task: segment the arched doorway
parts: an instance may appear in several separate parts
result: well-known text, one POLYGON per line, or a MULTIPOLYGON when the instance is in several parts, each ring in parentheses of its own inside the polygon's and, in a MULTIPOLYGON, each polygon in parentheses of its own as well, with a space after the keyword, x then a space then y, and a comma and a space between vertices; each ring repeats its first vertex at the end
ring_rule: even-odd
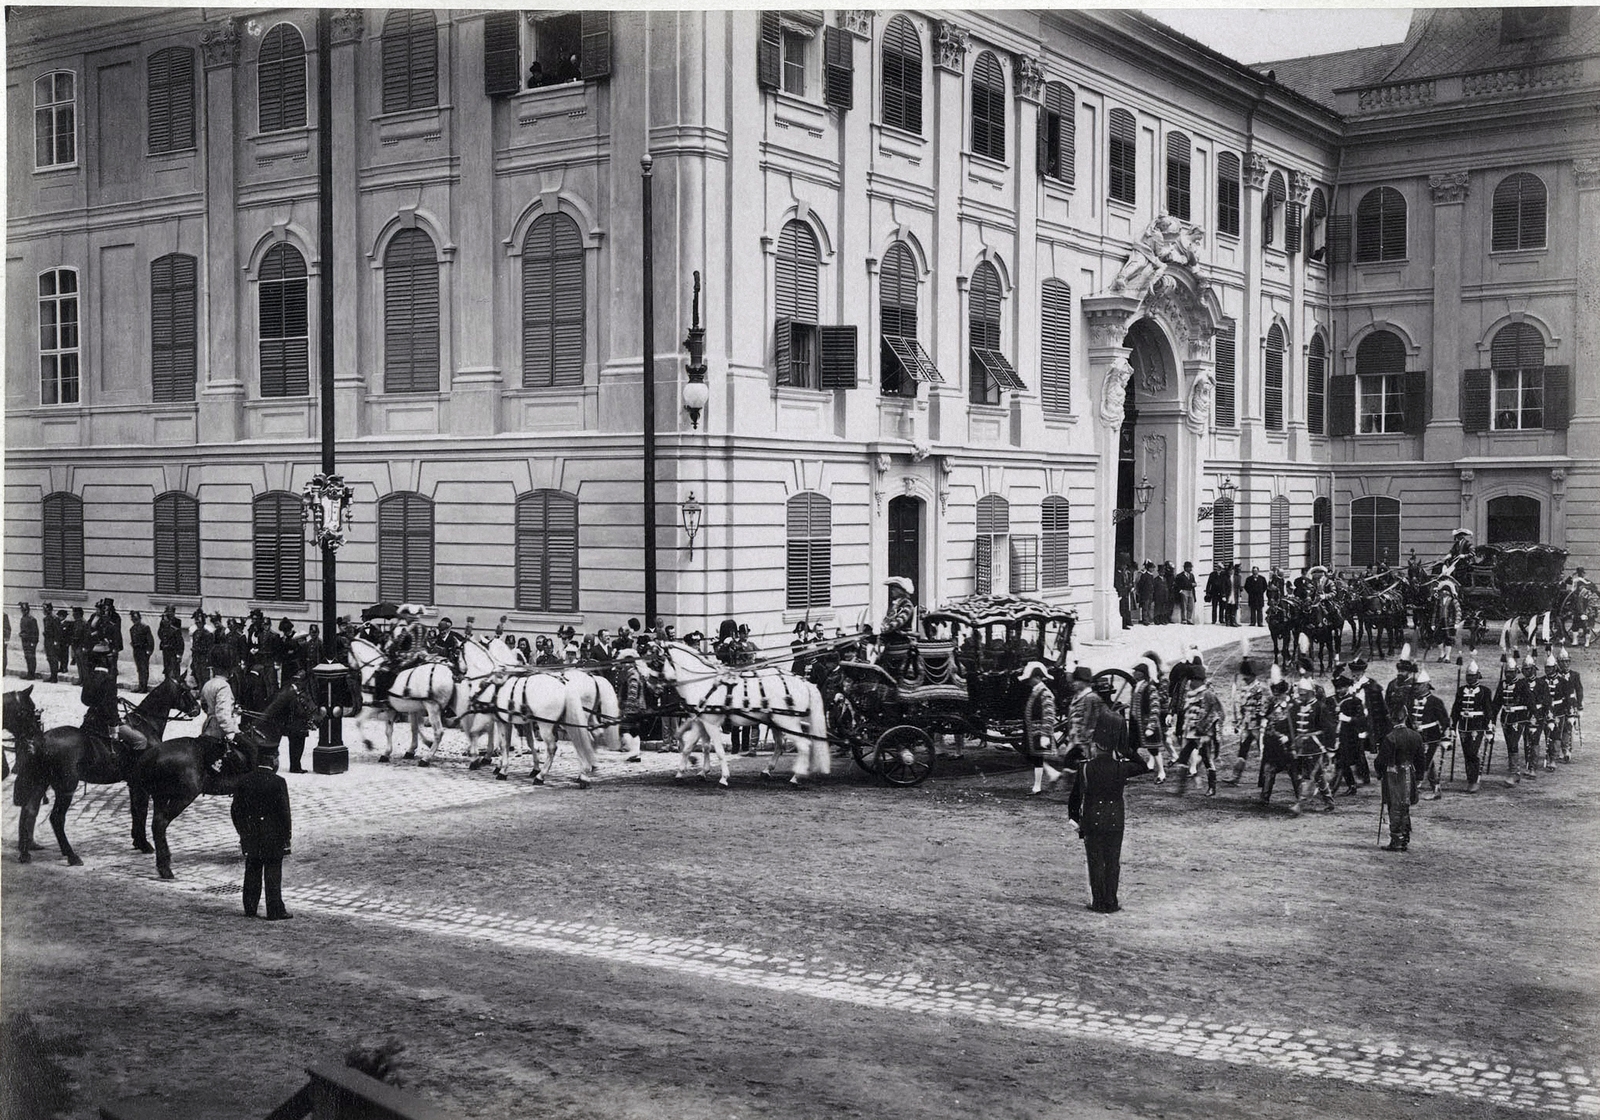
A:
MULTIPOLYGON (((1118 508, 1131 509, 1135 504, 1135 487, 1137 483, 1137 446, 1136 431, 1138 414, 1136 404, 1135 378, 1130 378, 1127 385, 1123 421, 1119 435, 1116 502, 1118 508)), ((1131 565, 1135 558, 1135 518, 1127 518, 1116 523, 1116 555, 1119 566, 1131 565)))
POLYGON ((920 562, 921 556, 920 534, 924 504, 921 498, 904 495, 890 499, 888 514, 888 539, 887 572, 889 576, 902 576, 912 580, 916 601, 926 603, 931 601, 923 585, 920 562))
POLYGON ((1128 379, 1123 423, 1119 436, 1118 481, 1118 506, 1134 507, 1134 487, 1147 480, 1153 489, 1149 508, 1141 515, 1117 525, 1117 552, 1129 554, 1142 565, 1144 560, 1171 561, 1181 567, 1182 558, 1177 555, 1173 520, 1178 512, 1173 500, 1179 490, 1177 458, 1184 447, 1177 374, 1169 341, 1154 321, 1147 317, 1135 321, 1124 338, 1134 375, 1128 379))
POLYGON ((1508 495, 1490 499, 1487 504, 1487 543, 1491 545, 1538 543, 1542 537, 1542 506, 1537 499, 1525 496, 1508 495))

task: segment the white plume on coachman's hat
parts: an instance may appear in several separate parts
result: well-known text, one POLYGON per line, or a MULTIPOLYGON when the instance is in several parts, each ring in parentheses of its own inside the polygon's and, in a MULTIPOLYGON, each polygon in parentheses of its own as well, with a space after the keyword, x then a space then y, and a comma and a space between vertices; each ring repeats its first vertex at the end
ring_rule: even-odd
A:
POLYGON ((1453 531, 1453 536, 1457 536, 1464 535, 1469 537, 1475 535, 1471 529, 1464 527, 1459 527, 1453 531))
POLYGON ((899 576, 892 576, 887 578, 884 582, 886 586, 898 587, 909 595, 915 593, 913 581, 909 577, 899 576))
POLYGON ((1036 672, 1048 676, 1049 670, 1047 666, 1041 662, 1037 661, 1029 661, 1019 675, 1018 680, 1028 680, 1036 672))

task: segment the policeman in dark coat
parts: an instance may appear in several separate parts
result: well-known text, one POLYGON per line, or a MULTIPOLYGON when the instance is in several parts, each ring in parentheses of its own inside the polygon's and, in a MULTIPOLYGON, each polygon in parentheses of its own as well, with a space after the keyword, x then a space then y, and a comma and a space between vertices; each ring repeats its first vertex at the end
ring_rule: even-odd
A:
POLYGON ((216 641, 217 633, 208 626, 206 616, 198 608, 193 615, 194 628, 192 634, 190 668, 191 677, 196 687, 202 687, 210 675, 212 654, 216 641))
POLYGON ((43 644, 50 675, 50 682, 55 683, 64 664, 61 649, 64 642, 64 627, 60 614, 54 610, 53 604, 46 602, 43 606, 43 644))
POLYGON ((1376 764, 1382 787, 1383 804, 1388 808, 1390 823, 1390 842, 1384 850, 1405 852, 1411 835, 1410 809, 1419 799, 1417 775, 1426 765, 1426 748, 1422 736, 1411 728, 1401 725, 1392 730, 1379 746, 1376 764))
POLYGON ((261 752, 256 768, 240 780, 233 798, 231 815, 245 859, 245 874, 243 886, 243 906, 246 916, 255 917, 264 881, 266 893, 266 920, 285 920, 291 918, 284 905, 281 892, 283 859, 290 853, 292 822, 287 782, 277 772, 276 751, 261 752))
POLYGON ((1093 742, 1090 747, 1091 757, 1079 767, 1068 805, 1068 817, 1077 823, 1079 837, 1084 841, 1092 899, 1090 910, 1113 914, 1120 909, 1117 896, 1120 873, 1120 858, 1125 826, 1124 786, 1128 778, 1142 772, 1146 766, 1141 760, 1118 757, 1101 742, 1093 742))
POLYGON ((23 601, 20 605, 20 613, 18 629, 19 639, 24 658, 26 679, 37 679, 36 652, 40 636, 39 623, 31 611, 31 604, 23 601))
POLYGON ((137 689, 141 692, 149 692, 149 674, 150 660, 155 647, 155 637, 147 624, 143 623, 140 611, 130 611, 128 639, 137 674, 137 689))
POLYGON ((164 612, 157 628, 157 640, 162 656, 162 670, 165 677, 175 679, 180 675, 182 658, 185 643, 181 624, 176 613, 176 607, 169 605, 164 612))
POLYGON ((78 678, 77 682, 80 686, 85 682, 89 668, 90 650, 94 644, 88 623, 83 616, 83 607, 73 606, 71 619, 64 628, 64 637, 78 678))

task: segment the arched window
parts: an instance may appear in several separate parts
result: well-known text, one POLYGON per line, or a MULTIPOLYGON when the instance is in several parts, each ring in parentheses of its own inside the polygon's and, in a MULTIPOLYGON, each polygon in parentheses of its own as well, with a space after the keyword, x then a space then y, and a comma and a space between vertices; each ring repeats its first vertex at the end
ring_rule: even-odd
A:
POLYGON ((1333 562, 1332 533, 1332 504, 1330 499, 1325 497, 1317 497, 1313 503, 1312 525, 1308 537, 1308 544, 1306 558, 1306 566, 1324 565, 1331 569, 1333 562))
POLYGON ((283 491, 274 491, 257 496, 252 503, 253 551, 253 599, 270 602, 303 602, 305 598, 304 565, 304 544, 300 495, 283 491))
POLYGON ((197 359, 197 259, 192 256, 174 253, 157 258, 151 263, 152 366, 152 401, 157 402, 190 402, 195 398, 197 359))
POLYGON ((200 594, 199 537, 199 502, 194 496, 181 492, 169 492, 158 496, 153 503, 154 589, 157 594, 195 596, 200 594))
POLYGON ((1212 553, 1213 565, 1218 567, 1233 563, 1235 556, 1234 525, 1234 501, 1225 498, 1217 500, 1213 505, 1212 524, 1212 553))
POLYGON ((775 361, 777 384, 820 389, 820 372, 817 339, 820 255, 817 237, 809 225, 800 221, 789 221, 783 227, 778 242, 775 265, 775 361))
POLYGON ((425 9, 393 9, 385 18, 382 31, 383 112, 390 113, 433 107, 438 104, 437 41, 437 23, 433 13, 425 9))
POLYGON ((378 599, 399 603, 432 603, 434 598, 434 511, 432 501, 418 493, 396 493, 385 496, 378 503, 377 549, 378 553, 378 599))
POLYGON ((298 29, 288 23, 280 23, 272 28, 263 39, 258 56, 257 74, 258 90, 258 130, 263 133, 305 127, 307 112, 307 89, 306 56, 304 41, 298 29))
POLYGON ((147 134, 148 152, 158 154, 188 150, 195 147, 195 79, 194 52, 189 48, 171 47, 152 53, 147 63, 147 134))
POLYGON ((1005 134, 1007 102, 1004 74, 996 57, 992 52, 985 51, 979 54, 974 67, 972 82, 972 150, 974 154, 1003 162, 1006 156, 1006 138, 1005 134))
POLYGON ((1218 203, 1217 224, 1218 232, 1236 236, 1240 233, 1240 189, 1241 169, 1239 155, 1224 151, 1218 154, 1217 166, 1218 188, 1218 203))
POLYGON ((519 495, 516 502, 516 603, 519 610, 571 613, 579 609, 578 501, 575 495, 549 489, 541 489, 519 495))
POLYGON ((1117 108, 1111 110, 1109 117, 1109 194, 1111 199, 1132 205, 1136 203, 1137 179, 1137 126, 1132 113, 1125 109, 1117 108))
POLYGON ((1327 206, 1325 196, 1320 188, 1314 188, 1311 193, 1305 226, 1305 238, 1308 260, 1321 263, 1326 260, 1327 233, 1327 206))
POLYGON ((1278 495, 1271 500, 1269 520, 1269 562, 1272 568, 1288 569, 1289 561, 1290 499, 1286 496, 1278 495))
POLYGON ((1392 331, 1378 330, 1365 337, 1357 347, 1356 366, 1358 431, 1363 434, 1397 433, 1405 431, 1405 370, 1407 359, 1404 343, 1392 331))
MULTIPOLYGON (((523 364, 522 387, 537 388, 582 386, 584 377, 586 287, 584 250, 578 225, 565 213, 542 214, 530 225, 523 244, 522 263, 523 364)), ((427 267, 437 282, 437 271, 430 259, 427 267)))
POLYGON ((439 391, 440 333, 439 269, 434 242, 425 231, 415 227, 401 230, 389 242, 384 257, 385 332, 384 337, 385 373, 384 388, 387 393, 434 392, 439 391))
POLYGON ((997 271, 986 260, 974 269, 969 285, 969 343, 971 355, 969 370, 969 401, 981 404, 995 404, 999 402, 1000 385, 991 374, 988 363, 979 355, 981 351, 997 352, 1000 344, 1001 286, 997 271))
POLYGON ((1536 328, 1526 323, 1512 323, 1497 331, 1491 343, 1491 367, 1493 371, 1493 426, 1494 430, 1538 429, 1545 426, 1544 338, 1536 328))
POLYGON ((1215 381, 1213 416, 1215 425, 1219 427, 1232 428, 1237 426, 1236 395, 1236 327, 1234 321, 1226 320, 1214 339, 1215 381))
POLYGON ((1284 427, 1284 357, 1285 343, 1282 329, 1278 324, 1274 324, 1269 330, 1266 340, 1264 359, 1264 416, 1266 429, 1270 431, 1282 431, 1284 427))
POLYGON ((880 331, 881 335, 880 372, 881 392, 886 395, 916 396, 918 382, 944 383, 944 379, 918 341, 917 272, 915 260, 904 242, 895 242, 889 248, 880 264, 880 331))
POLYGON ((1046 589, 1070 587, 1070 502, 1061 496, 1046 496, 1041 508, 1042 561, 1042 586, 1046 589))
POLYGON ((37 78, 34 83, 35 168, 71 166, 76 163, 75 74, 69 71, 56 71, 37 78))
POLYGON ((1542 506, 1537 499, 1525 496, 1507 495, 1491 499, 1486 503, 1487 526, 1487 545, 1497 545, 1539 543, 1542 539, 1542 506))
POLYGON ((1371 262, 1405 259, 1407 251, 1406 240, 1406 201, 1398 190, 1387 186, 1366 192, 1358 203, 1356 218, 1356 261, 1371 262))
POLYGON ((787 523, 786 540, 786 610, 807 610, 831 605, 832 552, 831 547, 831 501, 819 493, 802 492, 791 497, 786 504, 787 523))
POLYGON ((1262 237, 1264 245, 1271 246, 1278 244, 1277 232, 1286 197, 1286 189, 1284 177, 1280 172, 1274 171, 1269 178, 1263 200, 1262 215, 1262 237))
POLYGON ((1041 402, 1045 413, 1064 416, 1071 413, 1071 293, 1068 285, 1058 279, 1046 279, 1041 287, 1041 402))
POLYGON ((258 323, 260 366, 260 393, 262 397, 303 396, 309 394, 309 370, 308 281, 306 264, 300 252, 289 244, 280 242, 266 253, 258 273, 258 323))
POLYGON ((990 594, 999 586, 1009 585, 995 569, 1008 557, 1009 523, 1009 502, 1003 497, 991 494, 979 497, 976 508, 976 531, 974 561, 975 594, 990 594))
POLYGON ((922 134, 922 54, 919 36, 910 20, 903 16, 895 16, 886 26, 882 50, 883 68, 883 123, 887 126, 904 130, 918 135, 922 134))
POLYGON ((40 374, 40 403, 46 405, 79 403, 80 397, 80 357, 79 288, 77 270, 69 268, 57 268, 43 271, 38 278, 38 307, 40 374))
POLYGON ((1312 335, 1307 354, 1307 429, 1309 434, 1320 435, 1325 434, 1326 392, 1326 344, 1320 332, 1312 335))
POLYGON ((1039 174, 1070 186, 1075 183, 1075 110, 1073 89, 1057 81, 1045 84, 1044 100, 1039 119, 1039 148, 1038 152, 1039 174))
POLYGON ((1506 251, 1545 248, 1546 243, 1547 192, 1544 184, 1537 176, 1527 173, 1516 173, 1502 180, 1494 190, 1492 212, 1492 251, 1506 251))
POLYGON ((1181 132, 1175 131, 1167 135, 1167 210, 1172 215, 1186 221, 1191 218, 1191 197, 1190 178, 1192 158, 1192 144, 1189 137, 1181 132))
POLYGON ((42 587, 49 590, 84 591, 83 504, 81 498, 72 493, 58 492, 45 496, 42 505, 42 587))
POLYGON ((1350 565, 1362 568, 1382 562, 1391 566, 1397 562, 1400 555, 1400 501, 1394 498, 1375 496, 1355 499, 1351 504, 1350 565))

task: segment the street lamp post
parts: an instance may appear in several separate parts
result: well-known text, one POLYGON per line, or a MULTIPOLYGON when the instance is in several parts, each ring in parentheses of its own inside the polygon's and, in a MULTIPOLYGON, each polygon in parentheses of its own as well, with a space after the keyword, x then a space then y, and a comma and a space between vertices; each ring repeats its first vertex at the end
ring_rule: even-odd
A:
POLYGON ((1135 507, 1118 507, 1112 511, 1112 519, 1114 524, 1136 517, 1147 511, 1152 501, 1154 488, 1146 475, 1134 489, 1135 507))
POLYGON ((1230 476, 1225 476, 1217 485, 1218 502, 1199 505, 1197 512, 1197 520, 1205 520, 1214 516, 1216 504, 1225 502, 1231 504, 1237 489, 1230 476))
POLYGON ((656 521, 655 374, 653 284, 653 199, 652 156, 647 153, 641 159, 642 181, 642 347, 644 590, 644 624, 647 630, 657 625, 657 568, 655 531, 656 521))

